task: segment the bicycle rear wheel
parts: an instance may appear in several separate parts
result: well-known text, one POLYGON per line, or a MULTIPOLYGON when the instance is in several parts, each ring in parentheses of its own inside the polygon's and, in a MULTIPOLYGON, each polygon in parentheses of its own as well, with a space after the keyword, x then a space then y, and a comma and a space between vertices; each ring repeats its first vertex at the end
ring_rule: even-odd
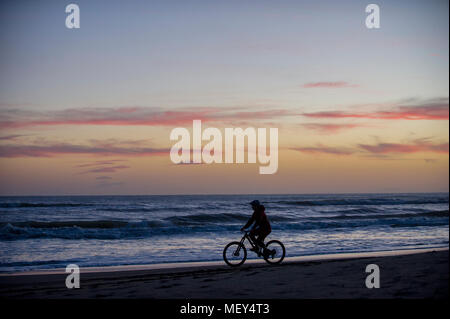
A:
POLYGON ((271 253, 265 254, 264 257, 265 261, 269 263, 270 264, 278 264, 282 262, 285 256, 286 251, 284 246, 280 241, 276 240, 271 240, 273 241, 269 241, 266 245, 266 249, 267 249, 272 252, 271 253))
POLYGON ((231 242, 224 248, 223 255, 224 260, 228 265, 232 267, 236 267, 242 265, 245 261, 247 257, 247 252, 245 246, 239 242, 231 242))

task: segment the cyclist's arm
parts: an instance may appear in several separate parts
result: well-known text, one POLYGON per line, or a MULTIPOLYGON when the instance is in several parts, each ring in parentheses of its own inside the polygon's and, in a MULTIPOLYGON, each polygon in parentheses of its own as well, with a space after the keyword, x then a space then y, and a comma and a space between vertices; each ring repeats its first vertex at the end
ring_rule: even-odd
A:
POLYGON ((249 220, 244 227, 241 228, 243 229, 247 228, 255 221, 255 217, 256 211, 249 220))

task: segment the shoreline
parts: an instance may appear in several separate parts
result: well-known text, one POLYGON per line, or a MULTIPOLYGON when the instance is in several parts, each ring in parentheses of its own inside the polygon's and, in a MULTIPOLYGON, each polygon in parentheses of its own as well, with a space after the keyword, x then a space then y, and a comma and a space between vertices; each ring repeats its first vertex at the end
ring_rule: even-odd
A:
MULTIPOLYGON (((204 261, 182 262, 177 262, 150 264, 117 265, 111 266, 96 266, 80 267, 80 273, 103 273, 114 272, 137 271, 161 271, 159 270, 171 271, 179 269, 215 268, 220 267, 231 268, 222 261, 204 261)), ((339 260, 378 257, 399 256, 424 253, 436 251, 444 251, 449 250, 449 247, 437 247, 433 248, 426 248, 404 249, 361 252, 318 254, 298 256, 286 257, 281 264, 320 261, 339 260)), ((1 277, 20 276, 60 275, 66 273, 64 268, 50 268, 48 269, 17 271, 0 273, 0 281, 1 277)), ((257 259, 247 259, 243 265, 267 265, 263 259, 259 258, 257 259)))

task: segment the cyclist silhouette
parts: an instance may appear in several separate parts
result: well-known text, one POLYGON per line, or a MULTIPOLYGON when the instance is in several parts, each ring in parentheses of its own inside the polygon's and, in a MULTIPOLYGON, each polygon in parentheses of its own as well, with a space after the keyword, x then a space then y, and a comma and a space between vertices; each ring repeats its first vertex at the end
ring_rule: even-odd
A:
POLYGON ((253 209, 253 214, 245 226, 241 228, 241 232, 242 231, 247 228, 254 223, 255 223, 251 230, 249 234, 253 241, 260 247, 265 249, 264 240, 271 232, 271 226, 269 221, 265 213, 265 207, 257 200, 255 200, 250 203, 253 209), (254 236, 258 236, 257 238, 254 236))

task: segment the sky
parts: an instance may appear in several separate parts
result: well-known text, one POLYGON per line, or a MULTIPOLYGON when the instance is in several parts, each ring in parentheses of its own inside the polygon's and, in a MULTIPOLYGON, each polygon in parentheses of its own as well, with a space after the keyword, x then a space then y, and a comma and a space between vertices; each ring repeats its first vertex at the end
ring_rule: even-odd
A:
POLYGON ((376 1, 380 8, 380 29, 369 29, 365 26, 367 1, 96 1, 72 1, 80 7, 80 29, 66 29, 65 1, 1 1, 0 9, 0 195, 207 194, 402 192, 449 192, 449 34, 448 1, 376 1), (174 142, 168 139, 173 128, 184 127, 192 131, 192 120, 201 120, 204 127, 278 128, 278 171, 271 175, 260 175, 258 163, 177 165, 171 162, 169 152, 174 142))

